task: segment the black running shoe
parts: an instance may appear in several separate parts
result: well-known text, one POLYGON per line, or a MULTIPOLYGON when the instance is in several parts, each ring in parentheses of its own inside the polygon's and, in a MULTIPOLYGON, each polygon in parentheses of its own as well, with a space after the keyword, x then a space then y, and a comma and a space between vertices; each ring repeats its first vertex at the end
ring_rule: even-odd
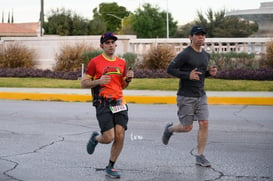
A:
POLYGON ((169 132, 168 128, 172 126, 174 124, 172 123, 168 123, 165 127, 163 134, 162 139, 163 144, 167 145, 169 141, 170 137, 174 134, 171 132, 169 132))
POLYGON ((93 132, 87 144, 87 150, 88 154, 93 154, 94 151, 96 146, 98 143, 98 141, 95 141, 95 137, 100 134, 97 132, 93 132))

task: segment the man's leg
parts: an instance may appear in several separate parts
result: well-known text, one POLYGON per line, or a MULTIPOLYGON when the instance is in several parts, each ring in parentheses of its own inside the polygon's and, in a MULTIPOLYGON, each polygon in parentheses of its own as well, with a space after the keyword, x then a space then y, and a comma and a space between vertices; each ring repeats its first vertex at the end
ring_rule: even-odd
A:
POLYGON ((201 155, 204 153, 207 140, 208 136, 208 121, 209 113, 208 109, 207 96, 205 95, 201 97, 198 103, 197 110, 196 109, 198 122, 199 124, 199 128, 197 138, 197 144, 198 154, 201 155))
POLYGON ((191 131, 193 126, 194 112, 194 106, 192 102, 196 101, 196 98, 187 97, 181 96, 177 96, 177 103, 178 109, 177 114, 180 121, 180 124, 173 125, 172 123, 168 123, 165 127, 163 134, 162 139, 163 144, 167 145, 171 136, 172 136, 173 132, 187 132, 191 131))
POLYGON ((114 141, 112 145, 110 159, 111 161, 115 162, 120 154, 122 150, 124 142, 125 132, 124 128, 120 125, 116 125, 114 129, 115 129, 115 134, 114 132, 115 136, 114 141))
POLYGON ((168 123, 165 127, 163 134, 162 139, 163 144, 167 145, 171 136, 173 135, 173 132, 188 132, 192 130, 193 125, 189 125, 185 126, 181 124, 173 125, 171 124, 173 123, 168 123))
POLYGON ((115 129, 115 136, 114 141, 111 148, 110 158, 108 166, 105 169, 106 175, 112 178, 120 178, 120 174, 114 169, 114 165, 119 156, 121 152, 123 147, 125 131, 123 127, 122 126, 117 124, 114 129, 115 129))
POLYGON ((100 136, 98 132, 94 131, 91 136, 87 144, 87 151, 89 154, 93 154, 94 150, 95 152, 95 147, 96 147, 98 143, 107 144, 111 143, 113 141, 114 137, 114 128, 110 129, 110 130, 103 132, 100 136))
POLYGON ((199 122, 198 120, 199 126, 198 134, 197 136, 198 152, 199 155, 203 154, 205 149, 206 144, 208 135, 208 120, 200 120, 199 122))
POLYGON ((206 167, 210 167, 211 166, 210 162, 206 159, 203 153, 204 153, 207 140, 208 134, 208 121, 206 120, 200 120, 199 123, 199 128, 197 138, 197 149, 198 155, 196 155, 196 164, 202 166, 206 167))
POLYGON ((115 134, 114 132, 114 128, 111 128, 111 129, 104 132, 100 135, 99 134, 96 138, 96 142, 97 141, 102 144, 110 144, 114 139, 115 134))
POLYGON ((170 131, 168 132, 188 132, 192 130, 193 125, 191 125, 183 126, 182 124, 178 124, 176 125, 170 126, 168 130, 170 131))
POLYGON ((116 125, 115 128, 113 128, 107 131, 103 132, 103 134, 96 136, 95 140, 99 142, 100 143, 104 144, 108 144, 112 142, 113 140, 113 142, 110 155, 110 160, 114 162, 116 161, 119 155, 120 154, 123 147, 124 139, 125 132, 123 127, 120 125, 116 125))

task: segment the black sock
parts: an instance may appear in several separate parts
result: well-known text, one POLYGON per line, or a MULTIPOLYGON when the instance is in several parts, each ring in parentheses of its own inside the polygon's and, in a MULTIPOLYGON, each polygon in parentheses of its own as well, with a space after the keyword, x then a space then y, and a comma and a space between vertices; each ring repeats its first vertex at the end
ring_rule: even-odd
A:
POLYGON ((110 160, 109 161, 108 167, 113 168, 114 168, 114 165, 116 163, 110 160))

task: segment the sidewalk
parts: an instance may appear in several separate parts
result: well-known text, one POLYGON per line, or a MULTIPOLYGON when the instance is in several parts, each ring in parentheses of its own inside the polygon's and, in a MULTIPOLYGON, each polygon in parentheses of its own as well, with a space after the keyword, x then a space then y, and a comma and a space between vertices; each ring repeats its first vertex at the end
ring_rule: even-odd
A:
MULTIPOLYGON (((53 101, 58 101, 81 102, 87 102, 91 101, 91 93, 89 89, 66 89, 44 88, 6 88, 0 87, 0 99, 25 100, 53 101)), ((273 92, 227 92, 207 91, 207 93, 209 104, 214 104, 219 105, 223 104, 240 105, 273 105, 273 92)), ((124 90, 124 94, 125 98, 128 103, 151 104, 176 104, 176 91, 162 91, 140 90, 124 90)))

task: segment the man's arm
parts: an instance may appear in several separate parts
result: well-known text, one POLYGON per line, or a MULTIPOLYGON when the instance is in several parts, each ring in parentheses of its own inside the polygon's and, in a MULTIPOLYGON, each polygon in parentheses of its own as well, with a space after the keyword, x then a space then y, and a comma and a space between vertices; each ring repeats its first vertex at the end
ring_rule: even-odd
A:
POLYGON ((122 81, 122 87, 124 90, 127 86, 128 88, 128 86, 131 81, 131 79, 127 77, 125 77, 122 81))
POLYGON ((213 65, 214 66, 210 66, 209 70, 207 70, 205 76, 206 74, 206 77, 212 76, 216 76, 217 72, 217 66, 213 65))
POLYGON ((81 83, 81 87, 84 88, 92 88, 102 84, 108 84, 110 82, 111 78, 110 76, 106 75, 101 76, 101 78, 96 80, 92 80, 91 77, 92 76, 86 75, 85 75, 82 80, 81 83))
POLYGON ((122 87, 124 90, 127 86, 128 88, 129 83, 131 82, 133 77, 134 77, 134 73, 132 69, 130 67, 126 74, 126 76, 122 81, 122 87))
POLYGON ((181 71, 179 70, 179 66, 176 62, 175 59, 171 61, 167 68, 167 73, 176 77, 183 79, 189 79, 190 77, 190 71, 181 71))

